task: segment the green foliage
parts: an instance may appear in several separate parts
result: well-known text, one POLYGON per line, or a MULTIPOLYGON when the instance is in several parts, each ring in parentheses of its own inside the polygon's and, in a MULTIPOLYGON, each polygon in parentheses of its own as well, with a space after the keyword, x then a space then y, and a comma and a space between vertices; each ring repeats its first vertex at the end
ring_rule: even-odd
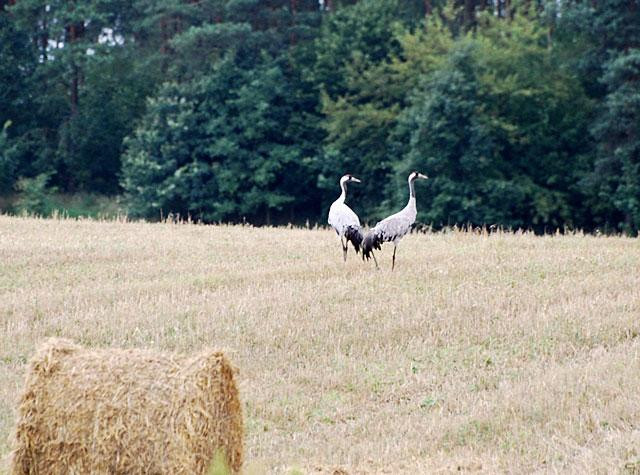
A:
MULTIPOLYGON (((589 104, 579 84, 554 61, 554 50, 546 43, 546 33, 535 19, 522 15, 508 23, 487 16, 479 16, 477 33, 460 37, 447 55, 447 61, 431 74, 425 75, 423 84, 417 88, 398 128, 399 150, 405 149, 405 159, 396 166, 402 178, 415 168, 434 176, 427 191, 418 195, 418 199, 426 209, 425 220, 438 226, 465 223, 477 225, 492 224, 510 227, 532 227, 539 230, 568 226, 583 226, 587 223, 575 221, 571 201, 580 198, 574 184, 585 170, 582 158, 584 137, 587 133, 589 104)), ((394 181, 392 190, 401 189, 403 198, 407 192, 394 181)))
MULTIPOLYGON (((421 170, 432 177, 426 193, 418 192, 420 203, 430 202, 426 220, 437 225, 469 222, 473 223, 494 221, 486 193, 490 191, 490 187, 485 187, 485 181, 499 182, 501 177, 495 166, 501 154, 493 138, 499 126, 482 113, 483 95, 477 75, 472 44, 463 44, 452 52, 448 65, 427 77, 421 90, 412 97, 413 106, 407 110, 398 129, 398 134, 404 144, 408 142, 407 158, 400 167, 399 172, 406 177, 412 169, 421 170)), ((396 181, 393 186, 402 190, 396 201, 401 202, 405 200, 406 188, 396 181)))
POLYGON ((593 212, 593 226, 636 234, 640 226, 640 163, 640 116, 638 112, 640 81, 638 74, 640 70, 640 11, 636 2, 629 0, 607 0, 588 6, 570 4, 564 9, 560 26, 569 34, 579 37, 582 48, 577 55, 579 60, 574 68, 584 77, 585 86, 590 95, 598 102, 597 114, 592 121, 591 131, 594 142, 594 158, 592 172, 581 181, 588 198, 585 203, 593 212))
POLYGON ((29 36, 20 59, 25 63, 19 68, 29 72, 29 81, 15 81, 21 85, 21 110, 29 111, 12 119, 16 125, 12 137, 17 168, 16 175, 31 177, 54 170, 53 183, 66 191, 89 190, 108 193, 117 193, 122 138, 129 133, 151 87, 143 81, 148 77, 134 70, 133 55, 134 42, 124 41, 125 16, 132 12, 125 1, 94 0, 80 4, 76 2, 44 2, 40 0, 25 0, 16 3, 8 12, 0 14, 0 19, 9 20, 12 27, 29 36))
POLYGON ((14 181, 14 177, 17 166, 16 160, 12 156, 11 150, 8 139, 7 129, 11 126, 12 122, 8 119, 4 124, 3 128, 0 131, 0 193, 7 193, 12 188, 14 181))
POLYGON ((123 166, 122 182, 132 214, 155 219, 169 212, 210 222, 249 220, 256 223, 289 222, 304 209, 317 208, 317 200, 312 189, 316 176, 313 154, 315 120, 304 120, 305 115, 316 107, 316 102, 294 61, 305 55, 297 55, 297 40, 313 22, 313 17, 295 14, 285 8, 288 2, 278 2, 270 8, 261 8, 255 2, 228 2, 219 13, 222 23, 191 28, 171 41, 172 47, 188 56, 194 51, 208 50, 207 61, 182 60, 175 68, 178 80, 164 85, 156 96, 148 102, 147 111, 135 133, 128 141, 123 166))
POLYGON ((15 206, 17 212, 21 214, 40 216, 49 216, 53 208, 52 203, 52 195, 57 189, 47 187, 52 174, 44 173, 32 178, 22 178, 17 181, 16 188, 19 194, 15 206))
POLYGON ((56 193, 51 196, 51 200, 52 214, 73 218, 88 217, 102 219, 110 219, 125 215, 125 211, 116 197, 90 193, 84 193, 64 194, 56 193))
MULTIPOLYGON (((404 25, 401 21, 405 5, 401 2, 373 0, 359 3, 352 8, 342 10, 329 19, 316 43, 317 56, 314 70, 315 78, 322 84, 323 125, 326 135, 318 184, 324 193, 323 202, 326 208, 339 192, 337 185, 340 176, 348 171, 363 180, 362 185, 353 190, 354 201, 358 202, 356 209, 364 220, 373 219, 379 212, 382 199, 381 187, 392 168, 394 160, 390 137, 407 94, 411 90, 413 75, 397 57, 402 51, 402 40, 406 39, 410 22, 404 25)), ((438 33, 442 32, 441 23, 435 18, 430 24, 438 33)), ((430 33, 422 35, 430 40, 439 35, 430 33)), ((435 42, 431 47, 438 49, 435 42)))
POLYGON ((368 0, 356 3, 353 7, 341 9, 329 17, 323 26, 322 33, 316 41, 315 46, 316 59, 313 72, 314 78, 325 90, 330 98, 335 98, 343 94, 347 89, 347 75, 345 70, 349 65, 355 55, 360 56, 367 62, 375 64, 388 59, 391 52, 399 50, 399 45, 394 35, 393 25, 399 21, 396 14, 400 6, 397 0, 368 0))
POLYGON ((595 172, 590 182, 597 188, 599 198, 596 202, 602 210, 611 216, 615 216, 615 220, 612 224, 624 231, 636 233, 640 226, 640 49, 634 48, 618 55, 605 66, 603 81, 607 84, 609 92, 604 101, 604 109, 594 126, 594 134, 599 143, 599 153, 595 165, 595 172))
POLYGON ((11 123, 0 131, 0 194, 11 194, 19 177, 26 210, 45 213, 48 185, 70 193, 124 195, 131 215, 153 219, 171 213, 209 221, 250 221, 257 224, 324 220, 327 207, 338 193, 337 180, 348 171, 364 181, 352 190, 349 200, 364 221, 372 222, 397 209, 406 199, 406 174, 417 168, 433 178, 418 191, 420 219, 436 226, 467 223, 548 230, 566 227, 636 232, 640 226, 640 135, 639 131, 640 11, 634 0, 606 0, 602 2, 511 2, 444 0, 335 0, 321 4, 315 0, 213 0, 178 2, 167 0, 91 0, 84 2, 19 1, 0 10, 0 125, 11 123))
POLYGON ((123 150, 122 142, 125 136, 132 132, 134 122, 144 111, 146 94, 151 92, 149 87, 144 85, 145 71, 137 70, 132 52, 125 49, 116 49, 105 54, 88 64, 84 74, 85 81, 88 85, 78 109, 59 130, 60 140, 57 152, 60 162, 66 173, 63 183, 66 189, 75 190, 88 190, 99 193, 114 194, 119 191, 118 177, 121 167, 120 161, 123 150))
POLYGON ((13 190, 17 177, 28 173, 31 164, 36 165, 36 160, 32 158, 31 163, 23 162, 21 152, 27 148, 28 143, 33 143, 37 141, 36 134, 28 127, 33 116, 34 102, 34 90, 33 73, 35 57, 30 47, 28 33, 13 21, 6 11, 0 10, 0 194, 8 194, 13 190))
POLYGON ((147 113, 135 136, 129 141, 123 171, 123 185, 128 194, 133 214, 153 218, 171 212, 207 221, 248 219, 257 222, 272 222, 273 213, 286 220, 294 212, 294 207, 312 203, 303 199, 294 204, 295 195, 304 197, 305 189, 312 185, 313 175, 307 172, 312 163, 301 154, 306 150, 296 138, 297 131, 290 125, 292 111, 296 109, 295 96, 290 79, 279 63, 267 61, 263 66, 244 71, 229 57, 215 65, 209 75, 187 84, 167 84, 157 99, 149 102, 147 113))

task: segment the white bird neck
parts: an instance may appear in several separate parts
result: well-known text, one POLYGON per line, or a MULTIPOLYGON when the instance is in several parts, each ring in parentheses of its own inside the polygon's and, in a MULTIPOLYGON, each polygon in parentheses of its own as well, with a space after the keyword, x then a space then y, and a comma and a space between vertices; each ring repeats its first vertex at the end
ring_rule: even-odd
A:
POLYGON ((409 197, 408 202, 404 210, 415 218, 417 214, 416 199, 415 195, 414 182, 411 180, 409 180, 409 197))
POLYGON ((417 213, 416 201, 415 197, 410 197, 408 202, 405 208, 405 210, 412 211, 413 213, 417 213))
POLYGON ((415 207, 415 199, 416 201, 415 194, 415 189, 414 184, 415 180, 410 180, 408 181, 409 187, 409 203, 407 204, 411 204, 413 200, 414 205, 415 207))
POLYGON ((346 180, 341 180, 340 184, 341 188, 342 191, 340 196, 338 199, 338 201, 344 203, 346 198, 346 180))

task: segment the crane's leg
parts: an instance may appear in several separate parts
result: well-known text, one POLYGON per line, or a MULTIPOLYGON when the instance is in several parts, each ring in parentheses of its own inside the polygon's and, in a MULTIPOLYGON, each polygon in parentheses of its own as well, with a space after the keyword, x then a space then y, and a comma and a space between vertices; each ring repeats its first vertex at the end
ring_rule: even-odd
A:
POLYGON ((342 237, 340 237, 342 246, 343 254, 343 258, 344 262, 346 262, 347 256, 347 245, 345 245, 345 244, 342 237))
POLYGON ((376 270, 379 270, 379 266, 378 265, 377 260, 374 253, 373 252, 372 250, 371 253, 371 254, 374 260, 376 266, 376 270))
POLYGON ((397 246, 394 243, 394 250, 392 260, 392 272, 394 269, 395 264, 395 260, 396 250, 397 246))

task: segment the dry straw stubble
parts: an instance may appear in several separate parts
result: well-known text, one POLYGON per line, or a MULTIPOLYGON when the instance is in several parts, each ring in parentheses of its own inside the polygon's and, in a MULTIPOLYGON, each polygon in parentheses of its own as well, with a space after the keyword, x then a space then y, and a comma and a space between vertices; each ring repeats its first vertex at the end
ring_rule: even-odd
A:
POLYGON ((240 471, 243 455, 243 430, 241 408, 232 367, 221 352, 205 352, 197 356, 189 357, 149 350, 123 349, 85 349, 67 340, 52 338, 43 344, 32 359, 27 372, 25 388, 20 401, 11 468, 13 474, 54 473, 205 473, 219 450, 225 454, 228 466, 235 472, 240 471))
POLYGON ((573 234, 540 237, 527 233, 481 234, 457 231, 408 235, 399 246, 394 273, 390 271, 392 244, 379 254, 380 273, 350 252, 345 265, 334 231, 324 230, 31 219, 0 216, 0 474, 9 450, 6 440, 18 417, 17 409, 27 363, 44 336, 66 336, 94 348, 109 346, 189 353, 206 349, 214 342, 242 371, 236 379, 242 397, 245 432, 244 470, 264 466, 264 473, 332 473, 338 468, 353 474, 452 473, 459 469, 495 473, 613 473, 640 466, 640 318, 640 239, 573 234))

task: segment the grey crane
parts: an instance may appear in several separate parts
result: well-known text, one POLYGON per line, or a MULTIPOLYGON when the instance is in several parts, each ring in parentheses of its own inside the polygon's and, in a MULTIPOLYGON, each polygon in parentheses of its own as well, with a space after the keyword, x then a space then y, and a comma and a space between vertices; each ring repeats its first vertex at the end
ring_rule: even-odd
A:
POLYGON ((368 231, 364 238, 362 246, 363 254, 363 260, 373 257, 376 267, 379 268, 377 261, 373 253, 373 249, 380 250, 383 242, 394 242, 394 249, 392 261, 392 270, 394 269, 395 263, 395 258, 397 246, 400 241, 410 230, 416 219, 417 212, 414 183, 416 179, 429 179, 426 175, 414 171, 408 176, 409 192, 409 200, 406 206, 400 211, 384 219, 376 224, 375 227, 368 231))
POLYGON ((341 194, 338 199, 333 202, 329 210, 328 221, 340 238, 343 251, 343 258, 346 263, 348 242, 351 242, 357 254, 363 239, 359 218, 345 203, 347 183, 359 183, 362 181, 349 174, 345 174, 340 180, 341 194))

